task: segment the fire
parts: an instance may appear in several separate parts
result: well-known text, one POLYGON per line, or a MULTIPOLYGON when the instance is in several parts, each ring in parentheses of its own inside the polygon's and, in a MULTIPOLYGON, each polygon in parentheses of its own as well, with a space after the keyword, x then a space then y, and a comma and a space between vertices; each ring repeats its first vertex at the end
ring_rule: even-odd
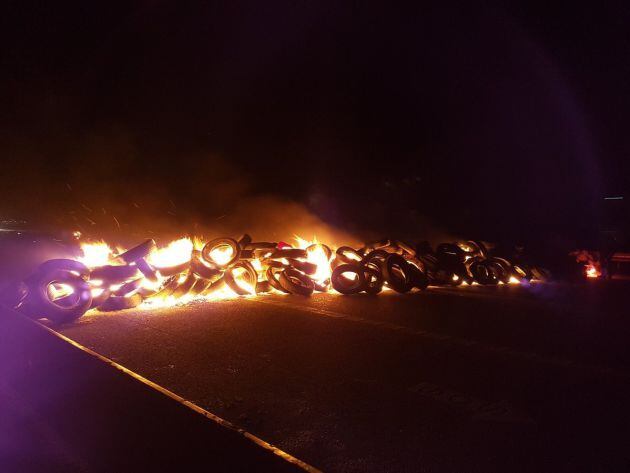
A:
MULTIPOLYGON (((260 294, 291 294, 308 296, 315 292, 336 292, 348 295, 363 292, 372 296, 382 291, 403 292, 422 290, 431 285, 519 284, 532 278, 536 268, 520 262, 521 272, 515 272, 519 267, 502 258, 491 256, 475 242, 441 244, 435 252, 428 246, 415 247, 400 241, 385 239, 366 244, 361 248, 344 247, 332 248, 313 237, 309 240, 294 234, 294 243, 254 241, 248 234, 238 238, 218 238, 182 237, 159 247, 150 239, 132 248, 114 248, 103 241, 80 243, 81 255, 77 261, 57 259, 42 264, 39 269, 42 283, 48 284, 46 295, 41 297, 41 291, 32 291, 32 298, 45 297, 44 305, 56 301, 62 318, 64 309, 72 310, 70 295, 76 294, 75 300, 86 302, 79 310, 113 311, 136 307, 140 310, 170 307, 197 301, 211 301, 242 297, 255 297, 260 294), (459 258, 457 274, 450 273, 452 266, 442 266, 440 257, 459 258)), ((585 270, 589 278, 601 275, 595 264, 585 270)), ((51 310, 49 319, 56 316, 51 310)))
POLYGON ((583 266, 584 275, 588 278, 597 278, 602 275, 600 253, 586 250, 577 250, 569 254, 575 257, 575 261, 582 264, 583 266))
POLYGON ((587 264, 585 267, 585 273, 587 278, 597 278, 601 276, 601 272, 597 269, 595 265, 591 264, 587 264))
POLYGON ((99 242, 83 243, 81 245, 82 256, 77 259, 89 268, 93 268, 106 265, 113 257, 114 253, 111 247, 103 241, 97 241, 99 242))
POLYGON ((331 269, 330 258, 326 251, 326 248, 321 244, 320 244, 315 236, 311 241, 304 239, 295 234, 296 247, 298 248, 307 250, 307 262, 317 265, 317 271, 311 276, 318 284, 323 284, 331 278, 332 271, 331 269))
POLYGON ((157 268, 165 268, 179 265, 190 261, 194 244, 192 238, 181 238, 170 243, 165 247, 152 252, 147 259, 148 263, 157 268))
POLYGON ((226 265, 231 259, 234 253, 233 249, 228 246, 220 246, 210 251, 210 257, 213 262, 220 266, 226 265))

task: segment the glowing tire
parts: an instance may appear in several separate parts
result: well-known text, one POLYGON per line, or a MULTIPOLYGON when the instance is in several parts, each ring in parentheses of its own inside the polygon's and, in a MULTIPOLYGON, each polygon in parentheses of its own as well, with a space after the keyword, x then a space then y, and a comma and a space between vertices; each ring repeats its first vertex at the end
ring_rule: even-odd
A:
POLYGON ((168 277, 182 273, 188 269, 192 262, 188 261, 177 265, 165 267, 154 267, 160 274, 162 276, 168 277))
POLYGON ((244 261, 239 261, 224 273, 224 280, 228 287, 238 295, 244 296, 245 295, 251 295, 252 293, 238 284, 234 276, 234 271, 240 268, 244 269, 248 284, 254 288, 254 294, 257 281, 257 273, 251 263, 244 261))
POLYGON ((184 281, 177 286, 171 295, 176 298, 180 298, 188 294, 192 287, 196 283, 197 279, 195 275, 191 273, 189 273, 184 281))
POLYGON ((240 253, 240 247, 237 241, 231 238, 218 238, 206 243, 201 252, 201 255, 204 261, 211 265, 221 268, 226 268, 235 263, 239 259, 240 253), (212 251, 221 247, 229 247, 233 250, 229 260, 224 263, 217 263, 211 256, 212 251))
POLYGON ((317 271, 318 268, 317 265, 309 262, 296 260, 297 259, 289 259, 289 266, 295 269, 308 275, 314 275, 317 271))
POLYGON ((332 251, 330 247, 324 244, 320 243, 316 243, 311 245, 306 248, 307 254, 314 249, 319 248, 323 250, 326 255, 326 259, 329 261, 331 259, 332 255, 332 251))
POLYGON ((280 268, 270 267, 265 271, 266 278, 269 283, 273 288, 282 293, 289 293, 289 291, 285 290, 281 284, 280 284, 279 280, 276 276, 276 272, 280 272, 280 268))
POLYGON ((340 246, 336 251, 336 259, 340 260, 340 262, 348 264, 358 264, 364 257, 356 250, 348 246, 340 246))
POLYGON ((271 292, 272 288, 271 284, 266 280, 262 281, 257 281, 255 289, 256 293, 256 294, 267 293, 271 292))
POLYGON ((192 272, 201 278, 208 279, 212 281, 217 279, 222 274, 221 270, 213 266, 214 265, 206 264, 201 258, 201 252, 197 251, 193 251, 190 263, 190 267, 192 272))
POLYGON ((111 295, 111 290, 106 288, 97 296, 92 298, 92 302, 89 309, 87 310, 90 310, 98 307, 108 299, 111 295))

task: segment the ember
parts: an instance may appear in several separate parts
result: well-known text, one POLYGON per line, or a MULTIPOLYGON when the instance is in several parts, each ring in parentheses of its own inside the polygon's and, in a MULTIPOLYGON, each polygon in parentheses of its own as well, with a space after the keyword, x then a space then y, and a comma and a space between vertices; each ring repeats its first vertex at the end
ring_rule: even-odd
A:
POLYGON ((545 280, 550 276, 545 269, 527 264, 519 257, 510 260, 493 254, 481 242, 471 241, 439 244, 434 251, 426 242, 413 246, 400 241, 386 239, 367 244, 360 248, 342 246, 334 250, 326 244, 296 237, 293 245, 282 242, 256 242, 247 234, 237 238, 218 238, 205 242, 197 239, 181 238, 159 249, 152 239, 128 250, 114 249, 104 242, 82 243, 83 256, 77 260, 59 259, 44 262, 24 283, 25 289, 18 308, 31 317, 46 317, 57 323, 69 322, 80 317, 89 310, 110 311, 132 308, 156 308, 185 303, 194 299, 211 300, 276 293, 308 296, 315 292, 334 292, 347 295, 360 293, 377 294, 385 289, 403 293, 439 285, 455 286, 477 284, 487 285, 516 284, 536 279, 545 280))

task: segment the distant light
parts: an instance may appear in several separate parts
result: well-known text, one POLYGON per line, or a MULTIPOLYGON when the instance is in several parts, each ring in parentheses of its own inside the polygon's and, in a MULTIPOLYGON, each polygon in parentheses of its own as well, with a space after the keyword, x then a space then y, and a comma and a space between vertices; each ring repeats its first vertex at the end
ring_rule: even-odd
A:
POLYGON ((622 196, 614 196, 610 197, 604 197, 604 200, 622 200, 625 198, 622 196))

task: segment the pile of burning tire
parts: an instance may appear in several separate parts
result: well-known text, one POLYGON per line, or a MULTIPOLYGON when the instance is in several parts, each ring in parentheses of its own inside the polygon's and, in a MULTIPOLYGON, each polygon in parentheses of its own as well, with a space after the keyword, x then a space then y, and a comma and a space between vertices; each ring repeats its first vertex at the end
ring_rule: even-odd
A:
POLYGON ((513 261, 491 254, 481 242, 442 243, 434 250, 426 243, 412 246, 400 241, 384 240, 371 243, 357 249, 345 246, 333 250, 325 244, 315 243, 302 249, 280 242, 254 242, 248 234, 238 239, 220 238, 209 241, 199 249, 192 249, 184 262, 168 266, 149 264, 150 256, 158 248, 152 239, 115 256, 106 264, 91 268, 74 259, 53 259, 42 264, 22 284, 16 308, 31 317, 45 317, 56 323, 67 323, 80 317, 89 310, 112 311, 132 308, 151 300, 185 300, 199 296, 211 298, 222 291, 241 296, 276 292, 308 296, 315 292, 335 291, 347 295, 360 293, 377 294, 386 288, 401 293, 425 289, 429 286, 471 284, 492 285, 549 278, 548 272, 540 267, 532 266, 517 258, 513 261))

